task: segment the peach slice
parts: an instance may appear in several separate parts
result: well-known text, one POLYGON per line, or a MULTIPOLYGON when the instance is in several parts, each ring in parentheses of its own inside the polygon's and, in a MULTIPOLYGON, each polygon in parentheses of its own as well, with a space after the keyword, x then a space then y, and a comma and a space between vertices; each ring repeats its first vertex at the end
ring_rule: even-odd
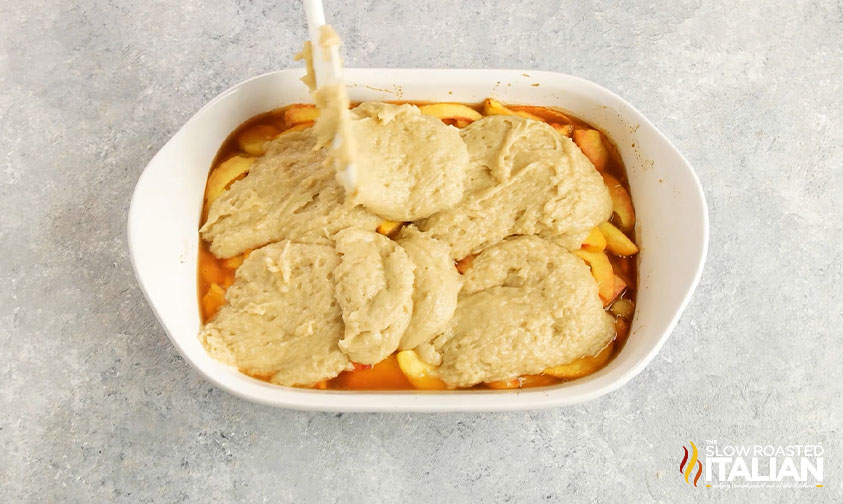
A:
POLYGON ((575 360, 567 364, 557 366, 546 369, 543 373, 559 378, 569 380, 583 377, 593 373, 606 365, 611 357, 614 347, 614 342, 609 344, 595 356, 586 356, 575 360))
POLYGON ((604 252, 593 252, 581 249, 573 252, 587 263, 591 268, 591 273, 598 285, 599 295, 604 304, 612 300, 615 288, 615 276, 610 261, 604 252))
POLYGON ((335 380, 341 389, 372 390, 398 390, 411 388, 412 385, 400 368, 395 355, 393 354, 374 365, 368 366, 355 366, 355 370, 341 373, 335 380))
POLYGON ((605 169, 609 158, 609 154, 604 144, 599 131, 592 129, 581 129, 573 131, 573 140, 580 148, 585 155, 592 163, 597 170, 601 172, 605 169))
POLYGON ((314 122, 305 122, 303 123, 297 124, 283 131, 281 134, 282 135, 293 132, 305 130, 313 126, 314 122))
POLYGON ((607 221, 598 225, 598 229, 605 239, 605 243, 609 251, 619 256, 629 256, 638 253, 639 248, 619 229, 607 221))
POLYGON ((313 122, 319 117, 319 111, 314 105, 306 104, 296 104, 298 105, 293 105, 286 109, 284 113, 284 122, 288 128, 304 123, 313 122))
POLYGON ((240 149, 249 154, 255 156, 262 156, 266 151, 265 146, 266 142, 275 138, 282 132, 274 126, 261 124, 248 128, 239 134, 237 138, 237 142, 240 149))
POLYGON ((608 174, 601 174, 608 189, 612 200, 613 212, 617 217, 621 229, 627 232, 631 231, 635 223, 635 213, 629 193, 616 178, 608 174))
POLYGON ((438 377, 437 368, 419 358, 415 351, 411 350, 405 350, 397 353, 396 357, 399 366, 401 370, 413 386, 418 389, 429 390, 442 390, 447 388, 446 384, 438 377))
POLYGON ((473 254, 469 254, 469 255, 456 262, 456 268, 460 274, 464 274, 467 270, 471 268, 473 261, 476 256, 473 254))
POLYGON ((595 226, 590 232, 582 244, 582 248, 591 252, 601 252, 607 247, 607 241, 600 229, 595 226))
POLYGON ((545 107, 535 106, 509 106, 508 108, 516 112, 525 112, 537 117, 549 123, 553 123, 570 124, 572 122, 570 118, 562 112, 545 107))
POLYGON ((441 120, 453 120, 455 124, 459 127, 460 121, 465 121, 469 122, 482 118, 481 114, 475 110, 463 104, 449 103, 437 103, 418 106, 422 114, 439 118, 441 120))
POLYGON ((199 265, 200 263, 199 274, 201 279, 208 284, 215 284, 222 285, 225 281, 226 273, 224 269, 220 267, 216 257, 209 251, 203 247, 200 247, 199 252, 199 265))
POLYGON ((246 175, 254 162, 255 158, 237 155, 230 158, 213 170, 208 179, 206 187, 205 196, 208 207, 216 199, 236 180, 241 177, 246 175))
POLYGON ((389 237, 393 236, 402 227, 403 223, 394 221, 384 220, 386 221, 381 222, 376 229, 376 232, 389 237))
POLYGON ((563 136, 567 137, 571 137, 573 132, 573 124, 567 124, 549 123, 553 128, 563 136))
POLYGON ((328 380, 323 380, 311 384, 303 385, 295 385, 296 387, 309 389, 326 390, 328 387, 328 380))
POLYGON ((620 317, 631 318, 634 313, 634 304, 631 300, 627 299, 616 299, 610 309, 612 313, 620 317))
POLYGON ((225 290, 216 283, 212 283, 209 289, 203 297, 202 302, 203 312, 205 316, 206 320, 211 318, 216 314, 220 307, 224 305, 226 301, 225 298, 225 290))
POLYGON ((522 381, 520 377, 510 379, 486 382, 483 383, 488 387, 492 389, 517 389, 522 387, 522 381))
POLYGON ((613 292, 610 299, 604 301, 604 307, 609 305, 619 296, 623 293, 627 286, 626 282, 619 276, 616 274, 614 275, 613 292))
POLYGON ((230 270, 235 270, 241 266, 244 261, 249 255, 251 253, 251 249, 247 249, 247 250, 239 255, 228 258, 222 261, 224 267, 230 270))
POLYGON ((628 338, 631 327, 630 321, 625 318, 620 317, 615 320, 615 327, 616 333, 615 344, 620 347, 626 340, 628 338))
POLYGON ((515 111, 505 106, 496 100, 488 97, 483 103, 483 115, 489 116, 490 115, 506 115, 523 117, 543 122, 542 118, 526 111, 515 111))

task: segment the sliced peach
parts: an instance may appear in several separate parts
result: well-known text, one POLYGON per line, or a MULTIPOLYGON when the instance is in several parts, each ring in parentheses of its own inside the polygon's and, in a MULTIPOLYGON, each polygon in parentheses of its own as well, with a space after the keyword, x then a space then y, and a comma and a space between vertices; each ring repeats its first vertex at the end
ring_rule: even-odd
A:
POLYGON ((400 368, 394 354, 370 367, 342 373, 336 378, 336 382, 340 388, 344 389, 359 390, 387 390, 408 389, 413 387, 400 368))
POLYGON ((553 128, 563 136, 567 137, 571 137, 573 132, 573 124, 567 124, 549 123, 553 128))
POLYGON ((471 268, 473 261, 476 256, 473 254, 469 254, 469 255, 456 262, 456 268, 460 274, 464 274, 467 270, 471 268))
POLYGON ((625 342, 629 335, 630 329, 630 322, 627 318, 620 317, 615 320, 615 330, 616 332, 615 345, 619 347, 625 342))
POLYGON ((611 264, 608 258, 604 252, 593 252, 581 249, 573 252, 585 261, 591 268, 591 273, 598 285, 600 298, 606 303, 613 299, 615 278, 611 264))
POLYGON ((638 253, 639 248, 619 229, 607 221, 598 225, 599 232, 605 237, 606 246, 613 254, 620 256, 629 256, 638 253))
POLYGON ((543 373, 559 378, 569 380, 583 377, 593 373, 606 365, 611 357, 614 347, 614 343, 610 343, 595 356, 586 356, 575 360, 567 364, 557 366, 546 369, 543 373))
POLYGON ((239 255, 223 260, 222 262, 225 267, 231 270, 235 270, 240 267, 246 258, 248 257, 251 250, 248 250, 243 253, 239 255))
POLYGON ((208 207, 216 199, 238 178, 246 175, 254 162, 255 158, 237 155, 230 158, 222 163, 213 170, 210 175, 206 187, 205 196, 208 207))
POLYGON ((582 248, 583 248, 591 252, 602 252, 606 247, 607 243, 606 239, 599 228, 595 227, 590 232, 582 244, 582 248))
POLYGON ((293 132, 300 131, 307 129, 313 126, 314 122, 304 122, 290 127, 282 132, 282 135, 293 132))
POLYGON ((633 301, 626 299, 617 299, 611 306, 610 311, 617 316, 627 318, 631 318, 634 313, 634 309, 635 307, 633 301))
POLYGON ((246 129, 238 135, 237 140, 238 146, 245 152, 254 156, 261 156, 266 152, 265 146, 266 142, 275 138, 281 133, 281 130, 271 125, 261 124, 246 129))
POLYGON ((385 220, 379 224, 376 230, 379 233, 386 236, 392 236, 399 231, 403 224, 402 222, 393 221, 385 220))
POLYGON ((580 148, 585 155, 592 163, 597 170, 602 172, 606 167, 609 157, 609 153, 604 144, 599 131, 592 129, 580 129, 573 132, 573 140, 580 148))
POLYGON ((505 106, 496 100, 487 97, 483 104, 483 115, 489 116, 490 115, 502 115, 519 116, 539 121, 543 121, 542 118, 525 111, 515 111, 505 106))
POLYGON ((401 370, 413 386, 418 389, 429 390, 442 390, 447 388, 446 384, 438 377, 437 368, 419 358, 415 351, 411 350, 405 350, 397 353, 396 358, 399 366, 401 370))
POLYGON ((608 189, 612 200, 613 212, 617 217, 621 229, 628 232, 631 231, 635 223, 635 213, 629 193, 616 178, 608 174, 601 174, 608 189))
POLYGON ((199 252, 199 259, 200 269, 199 273, 202 280, 208 284, 216 284, 221 285, 224 283, 226 274, 223 268, 221 268, 214 255, 203 247, 200 247, 199 252))
POLYGON ((486 382, 484 384, 488 387, 494 389, 516 389, 521 388, 522 384, 522 380, 519 376, 511 379, 486 382))
POLYGON ((304 385, 295 385, 296 387, 303 388, 311 389, 324 390, 328 388, 328 380, 324 380, 310 384, 304 385))
POLYGON ((613 292, 610 299, 604 301, 604 307, 610 304, 619 296, 623 293, 627 286, 626 282, 619 276, 616 274, 614 275, 613 292))
POLYGON ((319 116, 319 111, 314 105, 306 104, 296 104, 298 105, 293 105, 286 109, 284 113, 284 121, 288 129, 289 128, 301 124, 315 121, 319 116))
POLYGON ((481 114, 475 110, 463 104, 449 103, 437 103, 418 106, 422 114, 439 118, 441 120, 447 119, 456 121, 461 120, 473 121, 482 118, 481 114))
POLYGON ((467 126, 473 122, 473 121, 465 119, 459 118, 454 122, 454 126, 455 126, 460 129, 461 129, 467 126))
POLYGON ((538 117, 546 122, 553 123, 569 124, 573 121, 566 115, 559 111, 545 107, 537 106, 509 106, 508 108, 516 112, 525 112, 537 117, 538 117))
POLYGON ((202 302, 203 312, 205 316, 206 320, 211 318, 216 314, 220 307, 225 304, 225 290, 216 283, 212 283, 209 289, 203 297, 202 302))

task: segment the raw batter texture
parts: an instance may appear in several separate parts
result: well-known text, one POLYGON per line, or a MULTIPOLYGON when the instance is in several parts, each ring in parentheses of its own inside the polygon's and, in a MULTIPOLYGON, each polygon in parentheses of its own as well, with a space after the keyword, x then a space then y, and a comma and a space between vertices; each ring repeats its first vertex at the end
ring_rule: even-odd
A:
POLYGON ((348 229, 336 234, 336 249, 340 256, 340 263, 335 273, 337 283, 336 298, 341 307, 345 330, 343 339, 339 341, 339 348, 355 362, 363 364, 373 364, 381 361, 397 349, 410 321, 413 311, 413 299, 414 265, 403 248, 385 236, 374 232, 355 229, 348 229))
POLYGON ((413 314, 409 325, 399 345, 399 349, 411 349, 428 342, 444 331, 456 308, 457 298, 463 282, 462 276, 456 270, 447 245, 418 231, 415 226, 404 228, 398 240, 399 245, 406 251, 415 266, 415 278, 413 290, 413 314))
POLYGON ((609 343, 615 335, 612 317, 605 312, 589 269, 579 258, 557 245, 537 236, 522 236, 508 239, 482 252, 465 275, 465 284, 460 295, 456 311, 447 331, 434 342, 442 357, 439 375, 449 386, 462 387, 482 382, 508 379, 523 375, 538 374, 548 367, 569 362, 586 355, 594 355, 609 343))
POLYGON ((210 250, 218 257, 227 258, 272 242, 284 239, 325 244, 332 244, 331 236, 346 227, 374 230, 382 220, 361 207, 343 204, 345 197, 344 190, 336 180, 333 167, 325 165, 325 150, 316 147, 316 139, 312 130, 305 131, 285 133, 269 144, 267 153, 256 161, 245 178, 236 182, 211 205, 207 221, 200 230, 203 238, 210 243, 210 250))
POLYGON ((285 240, 254 251, 237 270, 235 283, 225 292, 228 303, 203 327, 199 337, 211 356, 250 374, 260 376, 282 385, 307 385, 336 376, 340 372, 351 367, 350 361, 337 345, 344 332, 341 308, 334 296, 333 274, 340 262, 333 247, 324 245, 295 243, 285 240))
POLYGON ((471 158, 467 171, 464 198, 452 208, 442 211, 419 223, 421 229, 450 245, 454 259, 478 252, 510 235, 539 235, 552 240, 569 250, 578 249, 590 229, 611 216, 611 198, 600 176, 591 163, 571 140, 560 135, 546 123, 519 117, 498 115, 483 117, 460 131, 471 158))
POLYGON ((415 221, 451 207, 462 199, 464 178, 469 159, 468 153, 457 129, 446 125, 436 118, 422 115, 415 105, 395 105, 377 102, 366 102, 353 109, 351 129, 356 151, 354 162, 357 170, 358 185, 354 201, 364 206, 370 211, 387 219, 397 221, 415 221))
POLYGON ((332 83, 313 93, 321 114, 312 130, 285 133, 270 143, 266 154, 255 162, 244 179, 236 181, 211 204, 208 219, 200 231, 217 257, 230 257, 271 242, 244 262, 228 295, 229 304, 203 330, 201 338, 214 357, 283 384, 306 384, 333 377, 353 363, 376 364, 399 349, 415 349, 420 358, 432 365, 451 388, 533 374, 599 351, 615 336, 612 318, 603 309, 596 284, 584 262, 566 250, 579 248, 588 231, 611 216, 612 203, 602 178, 577 146, 544 122, 513 116, 486 116, 459 130, 435 117, 422 115, 417 106, 367 102, 348 111, 344 89, 332 83), (373 231, 383 220, 412 221, 394 240, 373 231), (479 254, 463 277, 456 269, 454 259, 479 254), (346 187, 342 167, 355 166, 356 182, 346 187), (352 140, 346 144, 336 142, 337 134, 352 140), (313 339, 312 355, 307 349, 308 338, 313 339))

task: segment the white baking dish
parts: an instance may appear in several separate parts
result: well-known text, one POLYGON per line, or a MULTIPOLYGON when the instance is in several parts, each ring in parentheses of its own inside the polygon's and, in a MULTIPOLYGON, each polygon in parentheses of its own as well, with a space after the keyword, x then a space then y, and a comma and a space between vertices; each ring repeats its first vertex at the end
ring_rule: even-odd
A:
POLYGON ((700 183, 686 160, 657 129, 632 106, 608 90, 583 79, 557 73, 511 70, 349 69, 345 72, 351 100, 404 100, 478 102, 490 95, 508 103, 558 106, 604 130, 615 141, 626 164, 637 215, 636 234, 640 248, 637 308, 627 345, 609 365, 591 376, 556 386, 515 391, 381 392, 353 392, 294 389, 273 385, 249 377, 210 358, 196 337, 200 326, 197 296, 197 264, 198 228, 206 178, 215 153, 228 134, 243 121, 255 115, 286 104, 311 101, 300 80, 301 68, 269 73, 240 83, 218 96, 193 116, 153 158, 141 175, 133 195, 128 218, 129 248, 137 279, 153 311, 182 356, 206 379, 235 395, 259 403, 299 409, 334 411, 413 411, 422 412, 519 410, 570 405, 599 397, 625 384, 651 361, 670 334, 698 282, 706 255, 708 239, 707 208, 700 183))

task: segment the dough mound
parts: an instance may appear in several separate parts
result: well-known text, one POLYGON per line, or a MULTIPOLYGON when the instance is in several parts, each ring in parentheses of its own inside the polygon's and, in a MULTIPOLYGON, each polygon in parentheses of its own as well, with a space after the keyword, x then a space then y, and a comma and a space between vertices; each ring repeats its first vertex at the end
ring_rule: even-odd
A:
POLYGON ((482 252, 465 275, 465 283, 453 318, 445 334, 434 342, 443 359, 438 374, 451 387, 466 387, 482 382, 510 379, 522 375, 539 374, 549 367, 567 363, 585 355, 595 355, 615 337, 612 317, 605 312, 595 283, 586 264, 574 255, 555 244, 534 235, 508 239, 482 252))
POLYGON ((253 251, 237 270, 235 282, 226 292, 228 303, 221 308, 215 317, 204 326, 199 336, 201 341, 211 356, 227 364, 236 366, 248 374, 263 377, 282 385, 307 385, 333 377, 352 367, 347 356, 338 349, 338 342, 343 334, 342 310, 334 297, 334 272, 340 262, 332 246, 295 243, 286 240, 253 251))
POLYGON ((340 263, 336 270, 336 298, 342 310, 342 319, 345 324, 344 336, 339 342, 339 347, 354 363, 375 364, 387 357, 398 348, 399 343, 407 328, 413 312, 413 299, 414 265, 404 250, 392 240, 378 233, 354 229, 346 229, 336 235, 336 251, 340 256, 340 263))
POLYGON ((447 245, 418 231, 416 227, 408 227, 401 231, 398 243, 407 253, 415 266, 415 276, 413 292, 413 311, 411 321, 399 345, 400 349, 412 349, 423 343, 427 343, 444 331, 456 308, 458 294, 462 286, 462 277, 458 272, 452 259, 447 245))
POLYGON ((454 205, 462 198, 464 174, 469 161, 469 155, 457 129, 446 125, 436 118, 422 115, 415 105, 394 105, 376 102, 366 102, 351 110, 352 121, 351 130, 355 142, 358 185, 354 201, 383 218, 395 221, 411 221, 424 218, 454 205))
POLYGON ((210 243, 210 251, 218 257, 227 258, 269 243, 285 239, 301 242, 331 244, 330 236, 342 229, 352 227, 374 230, 382 220, 359 206, 351 206, 344 203, 345 191, 336 180, 333 167, 325 164, 325 150, 316 148, 316 138, 311 130, 286 133, 270 143, 266 154, 257 160, 245 178, 235 182, 211 205, 207 221, 200 230, 203 238, 210 243))
POLYGON ((496 115, 488 116, 474 122, 460 131, 470 156, 463 199, 452 208, 444 210, 419 223, 419 228, 451 246, 452 257, 460 259, 471 253, 476 253, 511 235, 541 235, 570 250, 579 248, 587 233, 599 223, 608 220, 611 214, 611 199, 599 173, 571 140, 560 135, 549 124, 520 117, 496 115))

